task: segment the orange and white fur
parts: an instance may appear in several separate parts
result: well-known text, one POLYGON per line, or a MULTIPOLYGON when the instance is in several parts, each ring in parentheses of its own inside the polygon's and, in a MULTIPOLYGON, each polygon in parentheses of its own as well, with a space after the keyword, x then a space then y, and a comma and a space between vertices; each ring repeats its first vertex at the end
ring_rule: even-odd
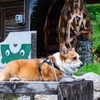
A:
MULTIPOLYGON (((8 63, 5 68, 0 74, 0 81, 8 81, 12 80, 25 81, 56 81, 54 74, 54 72, 52 66, 48 64, 45 62, 41 65, 40 70, 41 68, 41 76, 38 69, 38 65, 42 60, 43 62, 43 59, 39 59, 35 58, 37 59, 27 59, 15 60, 8 63)), ((60 46, 60 52, 58 52, 48 57, 51 58, 53 62, 60 70, 59 70, 55 68, 55 70, 57 77, 59 81, 73 81, 76 79, 71 78, 72 74, 73 74, 78 71, 77 70, 83 66, 83 63, 79 60, 79 56, 75 51, 74 49, 70 50, 68 50, 66 46, 62 44, 60 46), (63 72, 59 71, 62 70, 63 72)))

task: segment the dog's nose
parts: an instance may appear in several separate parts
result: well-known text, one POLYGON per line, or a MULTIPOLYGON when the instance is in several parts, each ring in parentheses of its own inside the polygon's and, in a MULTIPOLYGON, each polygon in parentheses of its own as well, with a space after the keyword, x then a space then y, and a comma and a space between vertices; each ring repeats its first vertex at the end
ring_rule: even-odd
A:
POLYGON ((83 63, 81 63, 80 65, 82 68, 83 64, 83 63))

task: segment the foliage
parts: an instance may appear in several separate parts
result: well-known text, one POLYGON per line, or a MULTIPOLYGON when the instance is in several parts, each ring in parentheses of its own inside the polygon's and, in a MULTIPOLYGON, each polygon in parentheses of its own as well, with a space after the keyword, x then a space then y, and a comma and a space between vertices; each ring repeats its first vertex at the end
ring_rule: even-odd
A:
MULTIPOLYGON (((97 15, 97 13, 93 14, 92 18, 91 15, 91 11, 90 14, 92 27, 93 31, 92 29, 93 35, 93 48, 99 49, 97 50, 100 51, 100 33, 99 35, 100 31, 100 10, 97 15), (95 18, 94 16, 95 14, 95 18)), ((84 73, 93 72, 99 75, 100 75, 100 63, 93 63, 91 64, 86 65, 88 64, 84 64, 84 66, 80 69, 78 71, 75 75, 79 76, 83 74, 82 73, 86 72, 84 73)), ((93 8, 93 5, 91 5, 91 9, 95 10, 93 8)), ((94 62, 95 62, 95 56, 94 58, 94 62)), ((89 6, 90 6, 90 5, 89 4, 89 6)))
MULTIPOLYGON (((93 48, 99 49, 97 50, 100 51, 100 4, 88 4, 90 5, 86 5, 87 10, 89 11, 91 20, 92 27, 93 31, 92 29, 93 35, 93 48)), ((99 75, 100 75, 100 63, 91 63, 93 64, 84 64, 84 66, 80 69, 78 71, 75 75, 79 76, 83 74, 84 73, 93 72, 99 75)), ((94 58, 94 62, 95 62, 95 56, 94 58)))
POLYGON ((90 12, 90 18, 93 20, 95 20, 97 15, 100 13, 100 4, 88 4, 90 5, 86 5, 87 10, 90 12))
POLYGON ((100 43, 97 47, 97 51, 100 52, 100 43))
POLYGON ((100 58, 100 42, 97 46, 97 49, 96 47, 98 54, 97 52, 97 57, 100 58))
POLYGON ((100 31, 100 4, 88 4, 90 5, 86 5, 86 7, 90 14, 91 21, 92 27, 93 31, 92 29, 93 35, 93 48, 97 48, 97 47, 100 43, 100 42, 97 41, 100 41, 100 33, 99 35, 100 31))
POLYGON ((100 13, 97 13, 99 14, 95 16, 95 20, 91 20, 92 27, 93 31, 92 29, 93 35, 93 48, 97 48, 97 47, 100 43, 100 42, 97 41, 100 41, 100 33, 99 35, 100 31, 100 13))
MULTIPOLYGON (((100 33, 99 35, 100 31, 100 22, 98 22, 95 20, 96 21, 91 20, 92 27, 93 31, 92 29, 93 35, 93 48, 98 48, 96 47, 100 44, 99 40, 100 42, 100 33)), ((99 17, 99 19, 100 19, 100 18, 99 17)))
POLYGON ((99 25, 100 28, 100 14, 99 12, 96 16, 96 20, 99 25))
POLYGON ((95 63, 93 64, 87 64, 89 65, 85 64, 84 65, 81 69, 78 70, 78 71, 75 75, 79 76, 83 74, 82 73, 94 72, 95 73, 99 75, 100 75, 100 63, 95 63))

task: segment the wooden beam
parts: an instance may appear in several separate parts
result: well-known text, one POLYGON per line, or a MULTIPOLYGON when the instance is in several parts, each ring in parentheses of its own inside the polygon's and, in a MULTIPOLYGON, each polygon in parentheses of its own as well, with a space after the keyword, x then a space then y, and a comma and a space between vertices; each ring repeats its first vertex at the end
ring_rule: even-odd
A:
POLYGON ((8 2, 15 1, 17 0, 0 0, 0 2, 8 2))
POLYGON ((0 93, 11 93, 26 94, 57 94, 57 83, 55 82, 50 82, 38 81, 40 82, 34 81, 35 82, 29 81, 2 81, 4 82, 0 82, 0 93))

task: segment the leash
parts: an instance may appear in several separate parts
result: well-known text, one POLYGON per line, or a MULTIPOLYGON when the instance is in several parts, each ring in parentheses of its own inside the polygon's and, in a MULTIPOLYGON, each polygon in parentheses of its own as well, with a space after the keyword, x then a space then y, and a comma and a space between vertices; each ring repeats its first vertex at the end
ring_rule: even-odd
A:
POLYGON ((53 68, 54 73, 56 80, 59 91, 61 96, 61 100, 63 100, 62 92, 61 91, 58 80, 56 74, 54 66, 51 58, 50 57, 51 64, 53 68))
POLYGON ((41 68, 41 65, 45 62, 52 66, 54 73, 57 84, 61 97, 61 100, 63 100, 63 98, 61 90, 59 84, 59 82, 56 75, 55 68, 62 72, 63 73, 67 75, 70 75, 68 74, 67 74, 58 68, 53 62, 51 58, 50 57, 50 61, 49 58, 48 57, 46 58, 42 61, 39 63, 38 68, 40 74, 42 77, 40 66, 41 68))

